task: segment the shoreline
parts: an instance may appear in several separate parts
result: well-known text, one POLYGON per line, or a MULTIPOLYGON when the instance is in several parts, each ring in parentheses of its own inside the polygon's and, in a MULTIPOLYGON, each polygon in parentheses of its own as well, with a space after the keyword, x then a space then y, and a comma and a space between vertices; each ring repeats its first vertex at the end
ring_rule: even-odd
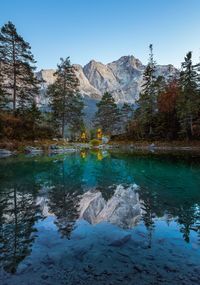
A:
POLYGON ((56 146, 60 151, 65 150, 66 152, 71 150, 78 151, 84 149, 110 150, 114 149, 134 151, 135 150, 148 151, 152 152, 157 151, 185 151, 185 152, 189 151, 200 152, 200 141, 192 141, 188 142, 182 141, 171 141, 173 142, 160 141, 111 141, 107 144, 96 147, 92 147, 90 143, 72 142, 68 142, 62 139, 51 139, 47 140, 22 141, 12 140, 13 141, 5 140, 0 140, 0 150, 4 150, 9 151, 15 154, 26 153, 26 149, 29 147, 32 147, 36 149, 40 149, 44 153, 49 153, 50 146, 56 146))

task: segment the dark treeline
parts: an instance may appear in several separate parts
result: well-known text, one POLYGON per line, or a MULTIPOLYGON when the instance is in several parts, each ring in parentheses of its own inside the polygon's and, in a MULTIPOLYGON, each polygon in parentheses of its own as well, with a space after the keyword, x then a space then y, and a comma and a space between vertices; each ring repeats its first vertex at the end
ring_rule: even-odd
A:
POLYGON ((151 44, 150 46, 150 56, 148 64, 144 73, 144 83, 142 87, 142 91, 139 99, 137 103, 138 107, 134 114, 134 118, 130 124, 128 134, 138 139, 144 138, 181 139, 196 139, 200 137, 200 77, 199 73, 200 69, 200 64, 193 65, 192 60, 192 53, 191 51, 186 54, 184 61, 181 66, 181 72, 174 76, 169 73, 168 79, 160 76, 156 78, 156 65, 153 56, 153 49, 151 44))
POLYGON ((69 57, 60 60, 55 73, 55 82, 48 87, 46 94, 49 101, 48 111, 41 113, 39 103, 41 82, 35 74, 36 62, 32 54, 30 45, 20 36, 12 23, 8 22, 0 30, 0 137, 10 139, 30 139, 60 137, 70 137, 75 140, 80 138, 82 132, 87 133, 87 139, 96 133, 96 128, 101 128, 104 134, 120 139, 149 140, 161 140, 200 139, 200 64, 192 64, 192 52, 187 53, 181 66, 181 71, 173 72, 169 69, 167 76, 157 76, 156 64, 153 54, 153 46, 150 45, 149 61, 143 75, 143 82, 139 98, 134 106, 125 103, 121 106, 117 105, 111 94, 107 91, 97 105, 97 111, 93 120, 93 130, 88 130, 84 123, 84 103, 82 97, 79 93, 79 82, 74 67, 70 62, 69 57))

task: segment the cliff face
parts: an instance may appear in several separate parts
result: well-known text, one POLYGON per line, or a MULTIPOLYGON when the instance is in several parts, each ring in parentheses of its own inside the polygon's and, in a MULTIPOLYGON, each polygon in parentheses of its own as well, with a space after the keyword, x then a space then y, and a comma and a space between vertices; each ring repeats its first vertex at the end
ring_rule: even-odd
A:
MULTIPOLYGON (((142 64, 141 61, 133 56, 124 56, 119 59, 110 63, 106 64, 92 60, 87 64, 83 67, 80 65, 74 65, 75 67, 76 73, 80 83, 80 93, 84 96, 88 97, 91 99, 100 99, 103 93, 107 91, 111 93, 115 99, 116 103, 121 103, 125 102, 130 103, 134 103, 138 98, 141 88, 143 81, 143 73, 145 69, 145 65, 142 64)), ((42 70, 36 74, 41 79, 45 80, 45 83, 42 83, 41 89, 44 91, 46 87, 50 84, 54 82, 55 78, 54 74, 55 70, 51 69, 47 70, 42 70)), ((167 77, 170 75, 177 74, 178 70, 171 65, 158 65, 156 72, 157 76, 160 75, 167 77)))

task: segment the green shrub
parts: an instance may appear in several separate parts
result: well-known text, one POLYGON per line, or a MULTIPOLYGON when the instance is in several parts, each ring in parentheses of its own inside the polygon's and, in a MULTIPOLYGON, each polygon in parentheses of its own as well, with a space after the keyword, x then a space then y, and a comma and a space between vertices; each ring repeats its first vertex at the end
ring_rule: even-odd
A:
POLYGON ((94 147, 95 146, 99 146, 100 145, 100 141, 97 139, 92 139, 90 142, 90 144, 94 147))

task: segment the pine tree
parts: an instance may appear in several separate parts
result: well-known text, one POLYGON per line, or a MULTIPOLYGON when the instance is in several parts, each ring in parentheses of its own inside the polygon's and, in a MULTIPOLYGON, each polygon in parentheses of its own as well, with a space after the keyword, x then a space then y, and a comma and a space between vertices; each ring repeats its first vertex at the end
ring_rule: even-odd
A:
POLYGON ((1 82, 0 83, 0 110, 2 110, 6 109, 7 103, 7 99, 6 94, 2 87, 1 82))
POLYGON ((118 127, 117 124, 118 123, 120 118, 119 119, 120 113, 119 115, 119 110, 116 103, 115 103, 114 99, 110 93, 106 92, 102 97, 101 101, 97 103, 97 107, 98 109, 95 116, 95 124, 99 127, 101 127, 104 133, 110 135, 116 131, 118 127))
POLYGON ((178 100, 177 109, 178 116, 181 127, 181 134, 190 139, 193 135, 193 123, 197 118, 200 108, 200 95, 199 80, 199 76, 198 71, 199 65, 192 65, 192 53, 191 51, 186 54, 185 60, 182 64, 182 70, 180 74, 180 78, 179 82, 180 86, 180 95, 178 100))
POLYGON ((4 73, 3 90, 6 90, 6 94, 10 94, 10 100, 12 103, 13 114, 17 110, 23 113, 26 109, 30 107, 33 102, 34 98, 38 93, 38 82, 34 76, 35 64, 34 58, 31 52, 31 48, 29 44, 18 34, 16 29, 14 25, 10 22, 9 22, 3 26, 0 31, 0 48, 1 52, 0 57, 0 63, 4 69, 4 73))
POLYGON ((156 64, 153 57, 153 47, 151 43, 149 47, 150 50, 149 61, 143 75, 144 84, 142 86, 142 91, 140 95, 140 97, 137 103, 138 103, 138 109, 137 113, 139 117, 140 123, 142 124, 144 131, 144 133, 150 136, 153 134, 153 127, 154 115, 157 107, 156 106, 157 101, 156 90, 156 79, 155 72, 156 64))
POLYGON ((63 139, 65 135, 65 126, 67 126, 69 130, 74 130, 80 128, 83 123, 83 109, 84 105, 81 97, 78 92, 79 82, 75 72, 74 66, 71 65, 69 57, 65 59, 61 58, 61 63, 59 64, 55 73, 56 79, 55 83, 49 86, 47 94, 48 94, 50 98, 53 115, 54 120, 56 121, 58 125, 61 129, 63 139))
POLYGON ((0 45, 0 109, 2 110, 6 109, 6 108, 8 104, 8 95, 5 88, 5 75, 6 69, 5 71, 4 57, 4 53, 0 45))
POLYGON ((78 93, 74 96, 69 98, 69 103, 68 112, 70 115, 70 119, 69 130, 74 134, 78 132, 79 134, 84 128, 83 113, 84 103, 80 94, 78 93))
POLYGON ((122 133, 126 132, 127 128, 128 125, 133 116, 133 108, 128 103, 124 103, 121 109, 120 110, 120 128, 122 133))
POLYGON ((38 136, 37 135, 37 131, 38 133, 39 126, 41 122, 41 113, 38 107, 37 106, 36 102, 33 102, 30 108, 24 114, 26 118, 26 124, 27 122, 29 126, 30 124, 30 130, 32 133, 32 137, 38 136))

